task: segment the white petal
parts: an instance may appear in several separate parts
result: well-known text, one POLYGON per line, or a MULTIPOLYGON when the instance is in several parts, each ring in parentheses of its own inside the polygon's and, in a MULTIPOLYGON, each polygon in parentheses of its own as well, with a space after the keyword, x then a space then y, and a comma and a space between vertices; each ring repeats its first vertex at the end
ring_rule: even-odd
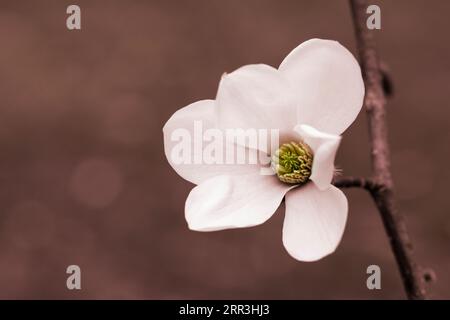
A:
POLYGON ((297 104, 295 95, 289 81, 283 77, 277 69, 263 64, 249 65, 242 67, 231 73, 223 76, 220 83, 216 99, 219 111, 219 125, 221 128, 260 129, 277 129, 281 131, 280 136, 291 131, 293 127, 297 124, 297 104))
POLYGON ((340 136, 325 133, 321 132, 314 128, 307 125, 299 125, 294 129, 312 149, 314 154, 312 169, 310 178, 320 190, 324 190, 330 187, 333 177, 335 169, 334 162, 337 151, 341 140, 340 136))
POLYGON ((364 85, 359 64, 351 53, 344 47, 335 41, 316 39, 312 39, 301 44, 288 55, 280 65, 279 70, 284 76, 290 80, 295 89, 299 105, 299 123, 308 124, 322 131, 336 134, 340 134, 354 121, 362 107, 364 94, 364 85))
MULTIPOLYGON (((163 129, 164 139, 164 148, 166 157, 169 163, 180 176, 187 180, 196 184, 200 183, 208 178, 222 174, 234 175, 245 174, 252 172, 258 172, 259 165, 250 165, 248 152, 252 152, 255 158, 254 151, 245 151, 247 155, 242 164, 226 164, 226 154, 224 150, 223 155, 223 162, 206 163, 203 154, 209 142, 204 142, 204 134, 209 129, 215 128, 217 124, 216 117, 217 107, 214 100, 203 100, 191 104, 175 112, 165 125, 163 129), (174 158, 174 150, 180 145, 181 139, 178 134, 185 133, 190 137, 189 141, 188 161, 182 161, 174 158), (197 148, 195 142, 201 146, 201 148, 197 148), (201 122, 201 133, 198 129, 201 122), (195 129, 196 127, 198 132, 196 134, 195 129)), ((243 150, 241 146, 234 146, 234 150, 235 154, 243 150)))
POLYGON ((190 229, 198 231, 213 231, 234 228, 238 228, 255 226, 263 223, 271 217, 278 207, 287 191, 295 186, 281 183, 275 176, 267 176, 256 174, 251 175, 235 176, 219 176, 207 180, 193 189, 186 200, 185 211, 185 216, 190 229))
POLYGON ((314 184, 311 183, 291 191, 286 196, 286 213, 283 228, 283 244, 291 256, 300 261, 316 261, 335 251, 335 250, 341 239, 344 231, 347 218, 348 208, 348 203, 346 198, 342 191, 333 186, 325 191, 320 191, 314 184))

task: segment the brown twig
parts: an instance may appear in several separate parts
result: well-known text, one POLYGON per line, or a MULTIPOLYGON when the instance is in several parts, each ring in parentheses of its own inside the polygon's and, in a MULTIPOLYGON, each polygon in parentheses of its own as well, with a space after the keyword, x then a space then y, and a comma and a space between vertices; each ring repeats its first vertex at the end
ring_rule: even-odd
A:
POLYGON ((372 196, 379 211, 401 274, 406 294, 409 299, 426 299, 426 294, 423 282, 435 281, 436 277, 432 269, 422 270, 414 263, 412 245, 407 232, 403 216, 396 209, 393 193, 393 182, 390 167, 390 154, 387 136, 386 113, 386 97, 393 94, 391 78, 387 67, 379 62, 376 52, 372 34, 366 27, 366 12, 367 4, 365 0, 350 0, 355 28, 358 49, 361 62, 366 91, 364 104, 368 117, 373 177, 369 178, 359 177, 336 177, 332 183, 339 188, 362 188, 367 190, 372 196))
POLYGON ((363 188, 370 192, 373 192, 379 189, 380 187, 376 182, 369 178, 355 177, 338 177, 334 178, 333 183, 336 187, 341 188, 350 188, 354 187, 359 188, 363 188))
POLYGON ((383 90, 386 97, 389 98, 393 96, 394 94, 394 87, 392 77, 388 65, 382 61, 380 61, 380 71, 382 79, 381 80, 383 90))
POLYGON ((396 209, 393 193, 393 182, 390 167, 390 156, 387 136, 386 113, 386 100, 382 85, 382 76, 373 38, 373 32, 366 27, 366 10, 369 4, 364 0, 350 0, 356 36, 357 46, 359 53, 366 90, 364 103, 368 118, 373 176, 371 179, 353 178, 348 178, 335 182, 342 187, 362 187, 368 190, 372 196, 379 210, 399 268, 408 299, 425 299, 426 295, 423 283, 423 276, 418 265, 414 262, 412 246, 403 217, 396 209))

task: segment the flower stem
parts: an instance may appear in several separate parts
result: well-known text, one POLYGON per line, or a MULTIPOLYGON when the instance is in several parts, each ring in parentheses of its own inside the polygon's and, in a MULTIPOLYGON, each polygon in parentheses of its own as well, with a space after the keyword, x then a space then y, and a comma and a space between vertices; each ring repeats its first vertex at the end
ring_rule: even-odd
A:
POLYGON ((390 167, 390 153, 388 141, 386 118, 386 100, 382 85, 382 76, 374 42, 373 32, 366 27, 367 11, 368 3, 364 0, 350 0, 350 3, 355 30, 357 46, 359 53, 366 90, 364 103, 368 118, 373 176, 369 181, 378 188, 368 188, 363 181, 346 181, 355 184, 359 184, 370 192, 380 213, 394 254, 401 274, 406 294, 409 299, 426 299, 426 293, 424 287, 422 274, 419 267, 414 261, 412 245, 406 227, 403 215, 397 211, 393 191, 393 182, 390 167))
POLYGON ((333 183, 336 187, 341 188, 353 188, 351 187, 363 188, 370 192, 373 192, 380 188, 380 187, 376 182, 369 178, 355 177, 338 177, 334 178, 333 183))

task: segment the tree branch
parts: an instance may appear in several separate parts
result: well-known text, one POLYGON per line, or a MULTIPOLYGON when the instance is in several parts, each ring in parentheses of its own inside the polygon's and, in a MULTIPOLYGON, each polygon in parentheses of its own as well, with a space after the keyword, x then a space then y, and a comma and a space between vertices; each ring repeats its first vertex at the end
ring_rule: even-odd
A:
POLYGON ((376 182, 369 178, 355 177, 335 177, 333 181, 334 186, 335 186, 339 188, 352 188, 354 187, 359 188, 363 188, 370 192, 377 191, 380 187, 376 182))
MULTIPOLYGON (((413 258, 412 245, 406 229, 404 218, 396 209, 393 191, 393 182, 390 167, 390 155, 387 136, 386 113, 386 100, 382 85, 382 77, 373 37, 373 32, 366 27, 366 10, 369 4, 364 0, 350 0, 350 3, 355 30, 357 46, 359 53, 366 90, 364 105, 367 110, 369 129, 373 177, 371 181, 375 184, 383 187, 369 190, 379 210, 397 262, 406 292, 409 299, 425 299, 426 295, 423 283, 422 273, 413 258)), ((353 186, 358 185, 367 186, 367 180, 347 180, 342 186, 353 186)))

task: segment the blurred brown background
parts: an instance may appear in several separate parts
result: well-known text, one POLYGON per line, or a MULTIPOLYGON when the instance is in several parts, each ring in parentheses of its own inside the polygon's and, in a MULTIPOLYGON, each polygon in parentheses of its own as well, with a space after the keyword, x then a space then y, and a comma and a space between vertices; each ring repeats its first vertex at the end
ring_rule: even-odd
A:
MULTIPOLYGON (((163 151, 162 126, 176 110, 196 100, 214 97, 221 74, 245 64, 261 62, 277 66, 286 54, 304 40, 314 37, 336 39, 355 53, 354 35, 347 1, 204 0, 178 1, 75 1, 82 9, 82 31, 67 31, 65 24, 67 7, 72 1, 0 1, 0 298, 260 298, 283 299, 323 298, 330 299, 404 298, 400 278, 379 216, 367 194, 359 190, 345 190, 350 202, 349 220, 343 240, 336 253, 317 263, 298 263, 285 252, 281 242, 282 208, 268 223, 255 228, 209 233, 196 233, 188 230, 184 219, 184 202, 193 185, 181 179, 166 162, 163 151), (366 287, 366 267, 376 263, 382 267, 382 291, 369 291, 366 287), (82 291, 66 290, 66 267, 71 264, 81 265, 82 273, 82 291)), ((392 70, 396 93, 389 105, 390 138, 399 205, 406 217, 418 260, 423 266, 435 268, 438 279, 430 288, 432 298, 450 298, 450 209, 447 185, 450 178, 448 167, 449 156, 450 46, 448 41, 450 1, 398 1, 373 1, 382 9, 382 31, 376 31, 380 54, 392 70)), ((337 161, 347 175, 367 175, 370 169, 365 116, 362 112, 357 121, 346 133, 337 161)))

